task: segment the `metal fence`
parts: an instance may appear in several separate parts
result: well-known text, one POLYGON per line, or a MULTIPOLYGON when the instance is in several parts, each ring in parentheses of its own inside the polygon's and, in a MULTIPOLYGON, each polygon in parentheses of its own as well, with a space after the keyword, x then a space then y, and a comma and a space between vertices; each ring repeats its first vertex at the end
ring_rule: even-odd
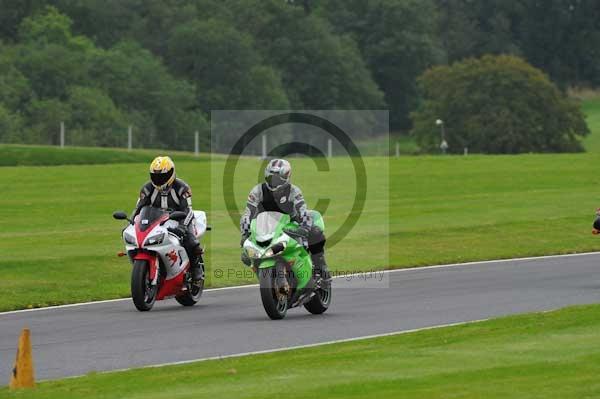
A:
MULTIPOLYGON (((191 152, 197 155, 201 153, 227 153, 231 147, 231 143, 222 129, 216 132, 197 131, 177 134, 172 132, 155 133, 149 133, 133 125, 123 128, 107 131, 106 134, 111 136, 110 145, 106 146, 97 144, 97 134, 92 137, 87 137, 85 132, 72 130, 62 121, 56 128, 56 132, 48 132, 36 140, 21 140, 13 138, 9 141, 0 141, 3 144, 47 145, 61 148, 70 147, 102 147, 121 148, 129 150, 140 149, 150 149, 175 150, 191 152), (160 140, 165 138, 169 140, 160 140)), ((268 157, 268 149, 285 141, 294 141, 294 135, 301 137, 300 141, 307 144, 308 156, 320 156, 333 157, 342 155, 346 153, 342 145, 338 142, 319 132, 291 131, 286 135, 275 136, 268 134, 261 135, 259 139, 252 143, 244 143, 245 154, 264 158, 268 157)), ((403 138, 397 139, 387 134, 382 134, 352 139, 363 156, 382 156, 399 157, 406 154, 416 154, 415 146, 403 138)))

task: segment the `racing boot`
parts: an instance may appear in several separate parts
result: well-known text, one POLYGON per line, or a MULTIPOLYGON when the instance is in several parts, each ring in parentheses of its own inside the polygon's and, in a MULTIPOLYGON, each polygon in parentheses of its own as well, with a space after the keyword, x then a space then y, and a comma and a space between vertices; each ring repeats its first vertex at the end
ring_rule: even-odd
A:
POLYGON ((202 254, 203 256, 203 251, 200 245, 198 245, 190 250, 190 271, 192 279, 192 284, 197 284, 201 283, 204 279, 204 264, 202 254))
POLYGON ((320 275, 324 282, 330 282, 332 278, 328 270, 328 267, 325 258, 324 252, 321 252, 317 254, 311 254, 311 258, 316 274, 320 275))

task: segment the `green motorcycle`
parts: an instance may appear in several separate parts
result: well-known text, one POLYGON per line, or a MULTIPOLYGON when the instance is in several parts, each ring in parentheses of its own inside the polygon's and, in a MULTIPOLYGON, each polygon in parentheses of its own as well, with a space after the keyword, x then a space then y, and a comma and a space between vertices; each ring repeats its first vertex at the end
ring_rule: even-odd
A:
MULTIPOLYGON (((245 256, 251 260, 253 269, 259 279, 262 304, 268 316, 272 319, 284 319, 288 309, 303 305, 311 314, 322 314, 327 310, 331 302, 331 282, 324 281, 320 276, 313 274, 313 266, 309 252, 294 238, 294 231, 299 227, 297 223, 291 221, 290 216, 277 212, 262 212, 251 223, 251 234, 242 246, 245 256)), ((311 211, 314 224, 324 230, 324 223, 321 214, 316 211, 311 211)))

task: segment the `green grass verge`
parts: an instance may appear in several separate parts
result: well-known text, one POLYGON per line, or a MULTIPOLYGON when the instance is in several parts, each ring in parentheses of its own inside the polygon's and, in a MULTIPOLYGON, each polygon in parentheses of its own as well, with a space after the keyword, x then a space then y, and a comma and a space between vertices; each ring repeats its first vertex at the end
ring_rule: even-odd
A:
MULTIPOLYGON (((357 225, 343 241, 327 251, 331 269, 349 271, 404 267, 525 256, 592 251, 600 249, 600 241, 589 233, 600 193, 595 165, 600 164, 600 154, 440 157, 365 158, 369 176, 366 206, 357 225), (389 203, 385 181, 388 169, 390 176, 389 203)), ((0 310, 6 310, 129 296, 129 263, 114 255, 123 249, 120 234, 122 223, 111 219, 112 210, 121 209, 130 210, 134 205, 139 187, 146 178, 146 163, 138 164, 44 167, 9 167, 1 169, 12 183, 6 185, 0 200, 0 279, 3 283, 0 310)), ((178 162, 178 173, 193 186, 195 208, 210 209, 209 222, 214 228, 205 241, 208 255, 208 284, 216 286, 255 282, 239 261, 239 231, 230 219, 222 198, 221 188, 223 160, 211 162, 178 162), (216 269, 222 271, 222 276, 215 276, 216 269)), ((332 199, 326 214, 327 233, 332 234, 347 217, 355 193, 351 166, 347 160, 333 159, 330 172, 317 172, 311 160, 294 158, 294 181, 303 188, 310 207, 320 198, 332 199)), ((251 186, 258 180, 262 164, 258 160, 246 159, 240 163, 234 184, 237 204, 241 207, 251 186)))
POLYGON ((564 309, 548 313, 524 315, 459 326, 428 330, 413 333, 291 351, 158 368, 103 374, 91 374, 86 377, 41 383, 34 390, 11 393, 5 389, 0 389, 0 398, 143 398, 246 398, 269 397, 304 398, 324 396, 330 398, 528 398, 591 398, 600 396, 600 342, 598 338, 600 305, 564 309))
MULTIPOLYGON (((29 166, 36 165, 40 166, 57 165, 73 165, 122 163, 143 162, 149 162, 155 157, 164 153, 160 150, 139 150, 127 151, 126 149, 104 148, 82 147, 67 147, 62 149, 55 146, 44 146, 12 145, 0 144, 0 166, 29 166)), ((172 156, 180 160, 195 160, 194 156, 190 153, 169 151, 172 156)), ((202 161, 207 157, 201 157, 202 161)))
POLYGON ((585 115, 587 116, 586 121, 591 132, 589 136, 585 138, 583 144, 586 151, 593 152, 600 152, 600 98, 592 98, 582 101, 582 109, 585 115))
MULTIPOLYGON (((163 155, 166 151, 155 149, 135 149, 131 151, 121 148, 67 147, 62 149, 56 146, 18 145, 8 144, 0 144, 0 167, 7 166, 45 166, 68 165, 82 165, 149 162, 158 155, 163 155)), ((356 143, 363 156, 381 156, 394 155, 396 142, 400 144, 400 154, 419 154, 419 149, 413 138, 405 136, 389 137, 383 136, 356 143)), ((212 156, 203 153, 198 159, 191 152, 167 151, 172 157, 180 161, 208 161, 212 156)), ((213 155, 212 158, 219 158, 219 155, 213 155)))

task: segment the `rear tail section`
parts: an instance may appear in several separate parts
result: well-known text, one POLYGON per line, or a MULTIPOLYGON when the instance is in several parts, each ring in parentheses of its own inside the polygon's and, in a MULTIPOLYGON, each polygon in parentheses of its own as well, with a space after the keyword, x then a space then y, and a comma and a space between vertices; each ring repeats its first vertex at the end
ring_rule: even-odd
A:
POLYGON ((313 226, 314 225, 318 227, 324 232, 325 231, 325 227, 324 220, 321 214, 316 210, 311 210, 312 211, 310 211, 313 222, 313 226))

